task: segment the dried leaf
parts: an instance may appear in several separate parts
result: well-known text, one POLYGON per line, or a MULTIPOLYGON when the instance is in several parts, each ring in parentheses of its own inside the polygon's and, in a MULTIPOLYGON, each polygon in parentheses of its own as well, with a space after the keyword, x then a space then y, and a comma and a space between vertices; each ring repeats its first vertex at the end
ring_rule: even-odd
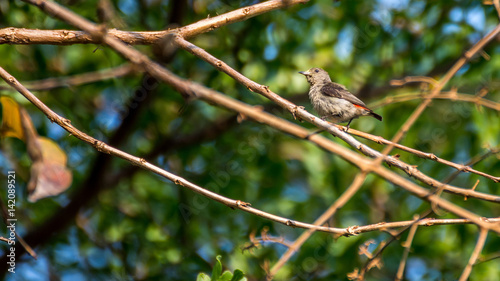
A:
POLYGON ((60 165, 65 166, 67 162, 67 156, 65 152, 59 147, 59 145, 52 140, 48 138, 44 137, 39 137, 38 140, 40 148, 41 148, 42 156, 45 162, 48 162, 60 164, 60 165))
POLYGON ((0 129, 0 136, 5 137, 14 137, 23 140, 25 139, 23 129, 21 122, 21 116, 19 110, 19 105, 12 99, 5 96, 0 97, 0 102, 2 106, 2 125, 0 129))
POLYGON ((71 185, 72 179, 72 174, 70 170, 63 165, 56 163, 48 161, 43 161, 41 164, 37 163, 32 165, 32 172, 30 182, 31 184, 32 178, 35 183, 35 187, 33 192, 29 195, 28 200, 31 202, 35 202, 40 199, 51 196, 56 196, 63 192, 71 185))

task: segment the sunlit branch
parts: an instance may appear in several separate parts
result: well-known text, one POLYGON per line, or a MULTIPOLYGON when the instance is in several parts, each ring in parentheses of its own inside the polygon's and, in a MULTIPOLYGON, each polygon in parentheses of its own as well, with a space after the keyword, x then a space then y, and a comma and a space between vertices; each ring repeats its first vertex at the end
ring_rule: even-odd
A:
MULTIPOLYGON (((351 146, 367 156, 374 158, 381 157, 381 153, 363 144, 342 130, 340 126, 334 125, 313 115, 273 92, 267 86, 261 85, 243 75, 222 61, 216 58, 206 51, 177 35, 175 41, 179 46, 207 62, 245 86, 250 90, 258 93, 271 100, 283 108, 291 112, 296 117, 307 121, 329 132, 343 140, 351 146)), ((387 156, 383 158, 385 162, 402 170, 411 176, 423 182, 432 187, 438 187, 447 192, 469 197, 467 194, 474 193, 474 191, 457 187, 442 183, 424 174, 414 166, 405 163, 395 157, 387 156)), ((480 198, 484 200, 500 203, 500 197, 493 195, 481 194, 483 195, 476 194, 470 197, 480 198)), ((458 167, 465 170, 470 169, 465 167, 458 167)), ((383 138, 376 139, 383 142, 383 138)), ((368 136, 368 134, 358 134, 361 135, 368 136)))

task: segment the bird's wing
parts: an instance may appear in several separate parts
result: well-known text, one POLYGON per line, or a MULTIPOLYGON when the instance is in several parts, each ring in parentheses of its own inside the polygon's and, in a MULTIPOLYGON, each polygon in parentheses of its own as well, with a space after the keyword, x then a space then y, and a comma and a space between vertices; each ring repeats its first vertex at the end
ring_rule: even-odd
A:
POLYGON ((345 87, 339 84, 331 82, 332 83, 327 83, 321 87, 321 92, 323 95, 338 98, 344 99, 356 105, 360 106, 369 110, 365 104, 359 99, 348 91, 345 87))

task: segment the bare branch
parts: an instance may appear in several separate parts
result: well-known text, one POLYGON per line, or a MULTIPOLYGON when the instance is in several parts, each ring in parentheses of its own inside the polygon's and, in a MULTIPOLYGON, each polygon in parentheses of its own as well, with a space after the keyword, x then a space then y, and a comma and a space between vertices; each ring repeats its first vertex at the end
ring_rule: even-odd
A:
MULTIPOLYGON (((483 106, 500 112, 500 103, 486 99, 473 95, 465 94, 461 94, 454 91, 442 91, 436 96, 432 99, 445 99, 455 101, 463 101, 473 103, 479 106, 483 106)), ((393 96, 389 96, 371 105, 370 104, 371 108, 379 108, 391 104, 413 100, 418 99, 425 99, 429 98, 429 94, 421 93, 420 92, 415 94, 413 93, 397 95, 393 96)))
MULTIPOLYGON (((377 136, 350 128, 348 132, 352 135, 358 136, 375 142, 381 144, 386 144, 393 145, 394 147, 407 152, 415 155, 421 158, 428 159, 436 162, 442 164, 455 168, 457 171, 457 173, 464 172, 468 172, 476 174, 492 180, 497 183, 500 182, 500 178, 474 169, 469 164, 465 165, 455 163, 441 158, 432 153, 423 152, 416 149, 405 146, 398 143, 394 143, 379 136, 377 136)), ((340 128, 344 128, 342 126, 336 125, 340 128)))
MULTIPOLYGON (((99 151, 121 158, 172 181, 197 193, 232 208, 238 209, 293 227, 307 228, 349 236, 354 234, 353 228, 343 229, 317 226, 288 219, 264 212, 260 210, 250 207, 248 203, 228 198, 200 187, 180 177, 162 169, 144 160, 110 146, 80 131, 71 125, 70 121, 58 115, 44 104, 12 76, 0 67, 0 75, 6 82, 17 90, 44 113, 51 121, 56 123, 66 130, 73 136, 93 146, 99 151)), ((364 158, 353 152, 318 135, 314 135, 309 139, 319 146, 332 152, 361 168, 361 170, 369 172, 373 171, 389 181, 404 188, 419 197, 439 205, 439 206, 460 216, 471 220, 480 226, 500 233, 500 228, 497 224, 486 222, 474 213, 457 206, 429 192, 423 188, 378 165, 372 165, 364 158)), ((187 81, 177 77, 163 68, 160 68, 162 75, 158 77, 172 82, 175 87, 180 86, 182 90, 193 92, 200 98, 223 106, 236 111, 258 122, 266 124, 290 134, 304 138, 309 133, 306 129, 253 107, 192 82, 187 81)), ((152 65, 152 61, 147 62, 152 65)), ((46 2, 55 5, 51 2, 46 2)))
POLYGON ((439 82, 434 79, 429 77, 421 76, 409 76, 402 79, 395 79, 390 81, 390 85, 395 86, 402 86, 408 83, 427 83, 433 85, 437 85, 438 83, 439 82))
POLYGON ((487 237, 488 231, 488 230, 481 228, 480 231, 478 239, 475 247, 473 253, 472 253, 467 265, 462 273, 462 274, 459 279, 459 281, 466 281, 468 278, 472 270, 472 268, 476 262, 484 246, 487 237))
MULTIPOLYGON (((241 21, 278 9, 286 8, 290 6, 308 2, 309 0, 272 0, 241 8, 212 18, 207 18, 183 27, 161 31, 147 31, 137 32, 112 29, 107 30, 107 34, 128 44, 135 45, 149 45, 157 43, 159 40, 168 34, 178 34, 187 38, 219 28, 226 25, 241 21)), ((0 29, 0 44, 42 44, 61 45, 84 44, 101 44, 99 39, 84 31, 64 30, 47 30, 29 29, 9 27, 9 28, 0 29)))
POLYGON ((278 9, 285 8, 294 5, 309 2, 309 0, 271 0, 232 11, 212 18, 208 18, 186 26, 179 29, 177 34, 185 38, 189 38, 199 34, 213 30, 222 26, 241 21, 243 21, 249 18, 265 13, 278 9))
POLYGON ((495 8, 497 11, 499 18, 500 16, 500 1, 498 0, 493 0, 493 5, 494 3, 495 8))
MULTIPOLYGON (((500 153, 500 147, 496 147, 494 148, 489 148, 487 152, 483 153, 480 155, 478 155, 469 160, 466 164, 468 166, 472 166, 487 158, 492 155, 494 155, 500 153)), ((450 182, 459 175, 460 171, 456 171, 444 180, 443 182, 450 182)))
MULTIPOLYGON (((62 45, 87 44, 100 44, 99 40, 93 37, 89 34, 83 31, 69 30, 48 30, 30 29, 9 27, 7 28, 0 29, 0 44, 17 44, 24 45, 39 44, 62 45)), ((128 44, 135 45, 149 45, 155 43, 166 35, 170 33, 170 31, 146 31, 142 32, 124 31, 114 29, 110 29, 106 32, 111 36, 128 44)))
MULTIPOLYGON (((362 153, 373 158, 378 158, 383 155, 379 152, 361 143, 341 129, 342 126, 334 125, 315 116, 273 92, 267 86, 261 85, 251 80, 235 70, 224 62, 216 58, 201 48, 191 43, 179 36, 176 36, 176 43, 181 47, 214 66, 219 70, 224 72, 237 81, 245 86, 250 90, 258 93, 271 100, 283 108, 291 112, 293 115, 309 122, 321 128, 338 137, 362 153)), ((494 195, 480 194, 470 190, 444 184, 422 173, 414 166, 409 165, 394 157, 384 156, 383 161, 402 170, 409 175, 434 188, 438 187, 447 192, 463 196, 479 198, 485 200, 500 203, 500 197, 494 195)))
MULTIPOLYGON (((28 245, 24 239, 24 238, 20 236, 17 232, 18 231, 14 231, 15 237, 21 246, 25 249, 27 253, 35 259, 37 259, 37 254, 30 245, 28 245)), ((8 221, 9 217, 7 212, 7 208, 3 200, 3 199, 0 198, 0 207, 2 214, 3 221, 7 227, 9 225, 8 221)), ((7 240, 0 239, 5 242, 7 242, 10 246, 12 242, 12 241, 6 238, 5 239, 7 240)))
MULTIPOLYGON (((28 90, 35 91, 50 90, 55 88, 68 87, 91 83, 108 79, 126 76, 135 72, 134 67, 127 63, 114 68, 93 72, 86 73, 65 77, 51 78, 35 81, 28 81, 23 83, 28 90)), ((8 86, 4 86, 0 85, 0 90, 11 90, 12 88, 8 86)))
MULTIPOLYGON (((404 253, 399 265, 395 280, 397 281, 402 280, 403 280, 403 276, 406 263, 408 257, 412 242, 418 226, 418 223, 414 223, 410 228, 410 230, 406 241, 403 246, 405 249, 404 253)), ((413 217, 415 221, 419 221, 419 216, 417 215, 413 217)))
MULTIPOLYGON (((476 54, 488 43, 495 38, 500 32, 500 25, 497 25, 494 29, 479 41, 460 58, 448 71, 439 81, 434 87, 426 98, 414 111, 390 141, 394 143, 398 143, 427 107, 431 103, 432 99, 440 93, 443 88, 456 73, 476 54)), ((390 145, 383 150, 382 154, 385 155, 389 154, 393 147, 394 146, 390 145)))
MULTIPOLYGON (((312 224, 317 225, 322 225, 336 213, 336 211, 346 204, 359 190, 363 183, 366 178, 367 174, 363 172, 358 174, 357 175, 353 182, 347 190, 312 224)), ((286 252, 282 255, 277 263, 273 266, 269 272, 267 279, 271 280, 273 277, 281 268, 291 257, 315 231, 314 229, 309 229, 301 234, 289 247, 286 252)))

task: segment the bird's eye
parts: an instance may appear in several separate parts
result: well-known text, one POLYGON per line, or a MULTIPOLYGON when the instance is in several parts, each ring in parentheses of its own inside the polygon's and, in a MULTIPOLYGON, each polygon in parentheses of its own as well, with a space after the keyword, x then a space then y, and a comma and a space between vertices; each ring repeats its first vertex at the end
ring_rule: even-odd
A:
POLYGON ((318 73, 319 71, 319 69, 315 69, 315 72, 318 73))

